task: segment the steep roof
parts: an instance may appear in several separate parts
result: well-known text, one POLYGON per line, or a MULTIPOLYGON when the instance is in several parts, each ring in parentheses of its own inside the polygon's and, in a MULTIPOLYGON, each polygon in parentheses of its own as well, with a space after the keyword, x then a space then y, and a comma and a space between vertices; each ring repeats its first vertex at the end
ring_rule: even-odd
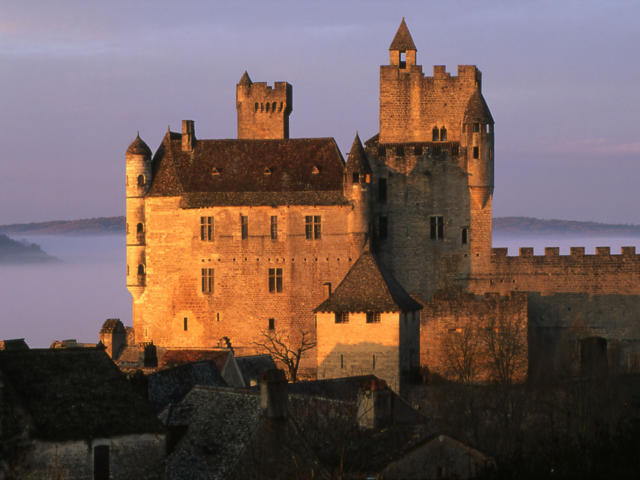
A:
POLYGON ((333 138, 262 140, 196 140, 192 153, 182 151, 181 134, 168 132, 154 158, 153 165, 154 176, 149 196, 173 196, 186 194, 186 203, 183 207, 223 204, 249 205, 264 204, 263 196, 268 199, 267 204, 277 203, 313 204, 317 196, 328 197, 322 199, 330 204, 345 202, 342 187, 344 160, 333 138))
POLYGON ((126 152, 128 154, 140 154, 149 157, 151 156, 151 151, 147 144, 141 139, 138 132, 136 137, 132 143, 131 143, 126 152))
POLYGON ((474 122, 494 124, 494 121, 488 106, 479 89, 476 89, 469 99, 466 106, 464 116, 463 123, 476 123, 474 122))
POLYGON ((250 386, 252 380, 258 383, 261 378, 263 373, 277 368, 276 364, 271 356, 266 354, 261 355, 241 356, 235 358, 237 364, 242 374, 246 386, 250 386))
POLYGON ((100 333, 111 333, 115 332, 120 333, 125 333, 125 329, 121 321, 115 317, 111 319, 107 319, 103 324, 100 333))
POLYGON ((362 173, 371 173, 371 169, 362 144, 357 132, 346 162, 346 171, 349 173, 355 172, 362 173))
POLYGON ((398 50, 400 51, 417 50, 407 26, 403 17, 399 27, 389 48, 389 50, 398 50))
POLYGON ((342 281, 328 299, 318 306, 314 311, 323 312, 404 311, 415 311, 423 308, 418 302, 411 298, 398 282, 378 264, 371 252, 366 250, 351 268, 342 281))
POLYGON ((0 352, 0 368, 33 420, 34 429, 32 433, 35 437, 50 440, 74 440, 130 434, 160 432, 163 428, 144 401, 137 393, 102 349, 34 349, 21 352, 0 352))
POLYGON ((246 70, 245 70, 239 82, 239 85, 251 85, 252 83, 252 82, 246 70))

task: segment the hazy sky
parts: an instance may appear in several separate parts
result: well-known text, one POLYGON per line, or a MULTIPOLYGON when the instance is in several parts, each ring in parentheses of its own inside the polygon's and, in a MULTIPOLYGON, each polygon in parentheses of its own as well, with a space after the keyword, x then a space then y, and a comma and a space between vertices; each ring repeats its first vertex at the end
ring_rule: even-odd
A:
POLYGON ((496 165, 495 216, 516 215, 633 223, 640 224, 640 191, 637 187, 640 167, 640 0, 442 1, 228 1, 20 1, 0 0, 0 223, 117 215, 124 215, 124 152, 138 131, 155 151, 168 125, 179 131, 181 119, 194 119, 199 138, 227 138, 236 136, 235 85, 246 68, 254 81, 285 80, 293 84, 294 97, 291 136, 334 136, 344 153, 358 129, 363 140, 378 132, 378 67, 388 62, 388 47, 403 15, 418 47, 418 61, 429 74, 433 64, 445 64, 453 74, 458 64, 476 64, 483 72, 483 92, 496 121, 496 165))

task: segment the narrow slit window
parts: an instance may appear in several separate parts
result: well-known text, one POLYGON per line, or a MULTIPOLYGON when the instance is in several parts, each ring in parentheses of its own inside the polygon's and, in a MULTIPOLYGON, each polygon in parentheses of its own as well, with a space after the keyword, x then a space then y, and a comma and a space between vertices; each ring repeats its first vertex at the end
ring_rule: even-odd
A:
POLYGON ((359 183, 359 177, 360 177, 358 172, 353 172, 352 177, 352 183, 355 184, 359 183))
POLYGON ((318 240, 319 239, 321 238, 321 216, 314 216, 313 219, 313 233, 314 239, 318 240))
POLYGON ((430 240, 443 240, 444 236, 444 216, 430 216, 430 240))
POLYGON ((473 132, 476 133, 480 132, 480 124, 478 123, 474 123, 473 126, 473 132))
POLYGON ((183 329, 184 331, 188 331, 188 319, 189 318, 185 317, 183 319, 183 329))
POLYGON ((467 227, 463 227, 461 233, 461 241, 462 245, 466 245, 468 242, 468 229, 467 227))
POLYGON ((202 293, 209 294, 213 293, 214 285, 214 269, 208 268, 201 268, 201 289, 202 293))
POLYGON ((275 319, 273 318, 269 318, 268 321, 268 330, 274 330, 275 328, 275 319))
POLYGON ((272 240, 277 240, 278 236, 278 224, 277 220, 278 220, 277 216, 271 216, 270 219, 270 235, 272 240))
POLYGON ((214 237, 214 228, 213 217, 200 217, 200 233, 201 241, 212 241, 214 237))
POLYGON ((374 353, 372 356, 372 369, 375 369, 376 367, 376 356, 374 353))
POLYGON ((343 369, 344 367, 344 355, 342 354, 340 354, 340 368, 343 369))
POLYGON ((473 149, 473 157, 474 159, 478 159, 479 157, 479 148, 478 146, 474 146, 473 149))
POLYGON ((143 175, 139 175, 137 178, 137 182, 138 186, 144 186, 145 184, 145 176, 143 175))
POLYGON ((439 140, 439 131, 438 127, 434 126, 432 132, 432 141, 434 141, 434 142, 439 140))
POLYGON ((307 240, 311 240, 313 237, 313 216, 305 216, 305 236, 307 240))
POLYGON ((446 127, 443 126, 440 130, 440 141, 446 141, 447 139, 447 131, 446 127))
POLYGON ((247 239, 248 237, 248 217, 244 215, 241 215, 240 220, 241 218, 241 238, 243 239, 247 239))

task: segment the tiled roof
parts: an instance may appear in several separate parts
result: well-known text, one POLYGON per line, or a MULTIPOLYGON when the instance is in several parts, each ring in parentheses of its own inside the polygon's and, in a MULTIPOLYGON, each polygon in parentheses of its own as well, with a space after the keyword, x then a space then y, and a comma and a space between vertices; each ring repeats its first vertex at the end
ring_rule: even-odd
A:
POLYGON ((138 154, 145 155, 150 158, 151 154, 151 151, 147 144, 142 140, 138 134, 134 140, 127 149, 126 153, 131 154, 138 154))
POLYGON ((287 203, 298 204, 332 204, 344 202, 342 191, 344 160, 333 138, 266 140, 196 140, 192 152, 182 151, 180 134, 168 132, 153 160, 153 179, 149 196, 174 196, 186 194, 185 206, 201 206, 213 204, 255 204, 266 205, 287 203))
POLYGON ((278 368, 270 355, 263 354, 265 355, 240 356, 235 358, 237 364, 242 374, 246 386, 251 385, 253 379, 258 384, 264 372, 278 368))
POLYGON ((371 173, 371 169, 358 134, 356 135, 346 162, 346 169, 349 175, 354 172, 361 173, 371 173))
POLYGON ((488 106, 479 89, 476 89, 469 99, 465 110, 463 123, 473 123, 475 122, 493 124, 494 121, 488 106))
POLYGON ((380 312, 397 311, 419 311, 422 307, 418 302, 411 298, 398 282, 378 264, 372 253, 366 250, 351 268, 342 281, 328 299, 318 306, 314 311, 319 312, 353 312, 376 311, 380 312))
POLYGON ((169 368, 181 365, 183 364, 209 360, 213 361, 220 372, 221 372, 230 354, 230 350, 196 350, 183 349, 179 350, 168 350, 163 353, 162 351, 158 352, 158 368, 169 368))
POLYGON ((33 420, 35 437, 50 440, 77 440, 100 437, 109 437, 128 434, 161 432, 163 428, 151 411, 142 397, 137 394, 105 352, 101 349, 34 349, 21 352, 0 352, 0 368, 33 420))
POLYGON ((389 48, 389 50, 398 50, 402 51, 413 50, 417 50, 407 26, 403 16, 401 23, 389 48))

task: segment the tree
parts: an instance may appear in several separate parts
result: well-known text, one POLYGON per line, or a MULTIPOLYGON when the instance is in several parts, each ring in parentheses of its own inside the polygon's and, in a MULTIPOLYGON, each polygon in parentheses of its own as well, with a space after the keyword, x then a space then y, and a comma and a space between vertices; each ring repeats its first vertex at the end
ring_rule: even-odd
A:
POLYGON ((466 384, 474 383, 477 379, 479 363, 479 357, 481 345, 477 330, 471 322, 467 322, 465 325, 448 334, 443 343, 443 349, 445 366, 446 372, 448 377, 456 379, 459 383, 466 384))
POLYGON ((528 357, 526 324, 517 317, 510 318, 502 317, 491 319, 483 332, 482 339, 487 356, 488 370, 493 381, 505 385, 510 385, 526 376, 528 357))
POLYGON ((300 329, 298 335, 285 334, 281 333, 276 330, 270 330, 262 331, 263 340, 259 342, 252 342, 257 346, 261 348, 273 357, 277 361, 281 363, 286 367, 290 381, 294 382, 297 381, 297 374, 301 358, 304 353, 314 348, 317 342, 312 336, 311 332, 300 329))

